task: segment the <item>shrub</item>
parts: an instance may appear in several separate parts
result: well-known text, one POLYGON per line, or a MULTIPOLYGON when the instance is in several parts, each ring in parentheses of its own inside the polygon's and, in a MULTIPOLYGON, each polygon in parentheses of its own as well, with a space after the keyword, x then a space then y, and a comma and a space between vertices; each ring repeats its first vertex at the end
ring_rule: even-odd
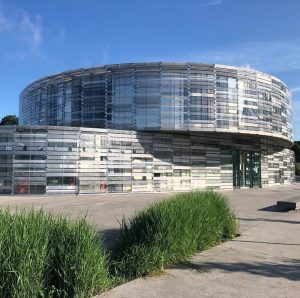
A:
POLYGON ((151 273, 162 269, 168 265, 180 262, 185 260, 195 253, 206 249, 222 241, 232 238, 236 235, 238 226, 235 214, 230 208, 228 202, 221 194, 211 191, 203 191, 178 194, 172 198, 156 203, 148 208, 138 213, 131 220, 127 221, 123 220, 121 224, 121 236, 114 246, 112 254, 113 264, 111 270, 117 275, 127 279, 131 279, 147 275, 151 273))
POLYGON ((11 213, 7 210, 0 210, 0 289, 1 297, 88 297, 97 291, 107 289, 109 283, 105 252, 92 227, 83 219, 72 222, 61 216, 57 217, 37 211, 11 213))
POLYGON ((295 164, 295 175, 300 175, 300 164, 298 163, 299 164, 295 164))

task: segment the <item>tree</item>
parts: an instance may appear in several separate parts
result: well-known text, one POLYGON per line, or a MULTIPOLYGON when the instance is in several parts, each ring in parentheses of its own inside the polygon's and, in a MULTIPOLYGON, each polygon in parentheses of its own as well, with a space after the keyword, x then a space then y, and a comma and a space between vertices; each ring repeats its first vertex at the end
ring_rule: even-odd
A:
POLYGON ((293 150, 295 154, 295 156, 296 162, 300 162, 300 141, 295 141, 292 147, 291 146, 291 150, 293 150))
POLYGON ((298 164, 296 164, 295 167, 295 173, 298 177, 300 174, 300 165, 298 164))
POLYGON ((0 125, 18 125, 18 121, 19 121, 18 117, 15 115, 7 115, 1 119, 0 125))

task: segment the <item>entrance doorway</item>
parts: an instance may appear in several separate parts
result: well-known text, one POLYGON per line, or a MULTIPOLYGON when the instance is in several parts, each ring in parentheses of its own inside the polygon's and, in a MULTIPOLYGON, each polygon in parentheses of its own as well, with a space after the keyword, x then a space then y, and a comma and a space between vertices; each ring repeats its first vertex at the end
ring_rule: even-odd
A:
POLYGON ((261 187, 261 163, 260 152, 233 150, 233 186, 238 187, 247 187, 251 188, 256 187, 261 187))

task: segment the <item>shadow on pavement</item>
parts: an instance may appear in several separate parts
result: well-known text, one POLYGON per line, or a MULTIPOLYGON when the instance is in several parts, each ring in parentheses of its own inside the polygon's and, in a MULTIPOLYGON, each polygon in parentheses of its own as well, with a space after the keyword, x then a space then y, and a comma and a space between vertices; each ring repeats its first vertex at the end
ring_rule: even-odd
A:
POLYGON ((261 221, 279 223, 297 224, 300 224, 300 221, 283 220, 279 219, 274 219, 258 218, 237 218, 241 221, 261 221))
POLYGON ((239 242, 253 243, 264 244, 269 244, 274 245, 272 244, 279 245, 294 246, 300 246, 300 243, 287 243, 275 242, 271 242, 257 241, 243 240, 239 240, 235 239, 232 241, 239 242))
POLYGON ((275 212, 279 212, 277 205, 271 205, 273 206, 269 206, 259 209, 258 210, 258 211, 262 211, 275 212))
POLYGON ((215 270, 219 270, 229 272, 243 272, 255 275, 263 276, 267 277, 284 278, 293 281, 300 281, 300 260, 294 259, 285 259, 283 260, 279 260, 275 263, 268 263, 254 262, 248 263, 244 262, 228 263, 223 263, 205 262, 200 264, 194 263, 189 262, 172 267, 173 268, 184 270, 195 270, 200 273, 207 272, 211 273, 215 270))

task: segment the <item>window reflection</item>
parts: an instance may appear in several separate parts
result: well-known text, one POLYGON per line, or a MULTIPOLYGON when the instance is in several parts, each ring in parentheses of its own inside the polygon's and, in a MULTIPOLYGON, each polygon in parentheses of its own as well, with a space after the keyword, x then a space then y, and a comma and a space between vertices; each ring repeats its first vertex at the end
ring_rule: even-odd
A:
POLYGON ((191 63, 141 63, 133 64, 115 65, 69 72, 46 78, 32 84, 23 91, 20 97, 20 124, 81 126, 118 129, 165 130, 209 130, 213 128, 222 130, 239 131, 266 132, 292 140, 292 103, 291 94, 284 84, 275 78, 265 74, 248 69, 227 66, 191 63))

